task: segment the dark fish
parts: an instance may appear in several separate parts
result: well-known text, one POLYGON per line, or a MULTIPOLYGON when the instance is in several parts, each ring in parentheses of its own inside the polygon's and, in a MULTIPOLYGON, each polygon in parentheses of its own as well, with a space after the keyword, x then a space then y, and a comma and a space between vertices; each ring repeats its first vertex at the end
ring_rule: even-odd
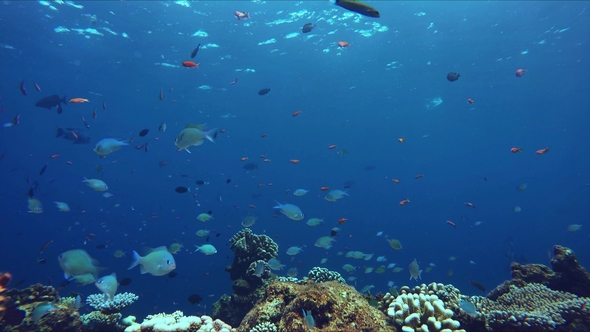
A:
POLYGON ((336 0, 335 4, 350 11, 355 12, 362 15, 370 17, 379 18, 380 14, 376 9, 362 2, 355 0, 336 0))
POLYGON ((46 170, 47 166, 47 164, 45 164, 42 168, 39 173, 39 175, 43 175, 46 170))
POLYGON ((256 163, 248 163, 243 166, 243 169, 250 170, 258 169, 258 164, 256 163))
POLYGON ((459 73, 451 72, 447 74, 447 80, 451 82, 453 82, 459 79, 460 75, 459 73))
POLYGON ((205 184, 205 181, 199 180, 198 180, 195 182, 197 185, 201 185, 205 184))
POLYGON ((308 33, 312 31, 312 30, 315 26, 315 25, 311 23, 308 23, 303 26, 302 31, 304 33, 308 33))
POLYGON ((94 247, 97 249, 105 249, 106 247, 106 245, 104 244, 99 244, 94 247))
POLYGON ((125 278, 123 279, 119 282, 120 287, 121 286, 129 286, 127 285, 131 284, 132 280, 131 278, 125 278))
POLYGON ((180 186, 178 187, 176 187, 175 190, 177 193, 186 193, 188 190, 188 188, 180 186))
POLYGON ((66 96, 60 99, 58 95, 52 95, 39 99, 34 106, 50 109, 56 106, 61 104, 59 103, 67 104, 66 97, 66 96))
POLYGON ((270 92, 270 88, 266 88, 262 89, 257 93, 262 96, 263 95, 265 95, 269 93, 270 92))
POLYGON ((193 50, 191 54, 191 58, 194 58, 197 54, 199 50, 200 44, 200 42, 197 47, 193 50))
POLYGON ((81 129, 73 128, 67 128, 57 127, 57 132, 56 137, 62 137, 65 139, 73 141, 74 144, 86 144, 90 143, 90 137, 84 134, 84 133, 81 129))
POLYGON ((471 280, 469 282, 475 287, 484 292, 486 291, 485 287, 479 283, 475 281, 471 280))
POLYGON ((231 179, 227 179, 226 182, 228 185, 231 181, 231 179))
POLYGON ((23 80, 21 80, 19 87, 20 90, 23 95, 27 95, 27 91, 24 85, 25 83, 25 81, 23 80))
POLYGON ((197 294, 193 294, 188 297, 188 300, 192 305, 200 303, 202 301, 202 297, 197 294))
POLYGON ((149 130, 150 129, 144 129, 140 131, 139 136, 142 137, 146 136, 148 134, 149 130))
POLYGON ((222 234, 218 233, 217 232, 216 237, 218 237, 222 234))
POLYGON ((173 271, 168 274, 168 278, 173 278, 177 276, 177 272, 175 271, 173 271))

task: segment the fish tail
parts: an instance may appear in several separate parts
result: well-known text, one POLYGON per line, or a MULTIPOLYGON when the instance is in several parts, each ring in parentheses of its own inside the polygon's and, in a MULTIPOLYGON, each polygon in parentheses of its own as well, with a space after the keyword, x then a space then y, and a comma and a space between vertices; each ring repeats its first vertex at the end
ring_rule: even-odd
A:
POLYGON ((140 261, 142 257, 135 251, 133 251, 132 256, 133 256, 132 258, 133 260, 131 266, 127 269, 129 270, 133 268, 138 265, 139 265, 140 261))
POLYGON ((215 128, 210 130, 205 133, 205 137, 212 142, 215 143, 215 140, 217 136, 217 128, 215 128))
POLYGON ((65 136, 66 132, 64 129, 58 126, 57 129, 56 137, 60 137, 65 136))
POLYGON ((67 104, 66 97, 67 99, 67 95, 63 95, 65 96, 60 100, 60 103, 64 103, 65 106, 67 104))

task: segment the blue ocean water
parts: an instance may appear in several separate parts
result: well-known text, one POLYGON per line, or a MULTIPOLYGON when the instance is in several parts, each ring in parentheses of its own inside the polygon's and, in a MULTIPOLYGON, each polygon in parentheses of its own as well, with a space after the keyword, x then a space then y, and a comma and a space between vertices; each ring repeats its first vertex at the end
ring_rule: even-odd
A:
MULTIPOLYGON (((588 2, 374 2, 382 18, 362 17, 326 2, 118 2, 6 1, 0 4, 1 123, 9 123, 20 113, 19 123, 0 130, 1 270, 11 272, 22 287, 38 282, 58 286, 64 278, 56 257, 65 250, 84 249, 104 267, 101 276, 116 272, 118 279, 133 278, 131 284, 118 290, 137 293, 141 299, 126 311, 140 317, 157 312, 210 313, 211 304, 223 293, 231 293, 231 280, 224 270, 233 260, 228 241, 240 228, 244 216, 258 216, 253 232, 269 234, 280 246, 279 260, 303 276, 315 265, 338 271, 358 289, 374 284, 373 292, 389 290, 388 282, 410 286, 408 264, 415 258, 423 271, 430 263, 437 265, 419 281, 451 283, 469 295, 484 295, 468 283, 473 279, 490 289, 510 277, 510 261, 549 264, 548 254, 555 243, 574 249, 582 265, 590 266, 589 216, 590 212, 590 93, 590 26, 588 2), (173 244, 176 240, 186 247, 176 255, 176 277, 141 275, 138 268, 128 271, 132 250, 173 244), (225 130, 215 140, 190 149, 192 153, 178 152, 173 140, 187 124, 201 124, 225 130), (51 95, 87 98, 89 103, 65 105, 63 114, 34 106, 37 99, 51 95), (94 144, 106 136, 135 141, 103 159, 93 152, 94 144), (55 136, 57 126, 79 128, 91 137, 91 144, 76 144, 55 136), (275 201, 299 205, 306 216, 295 222, 276 212, 275 201), (198 229, 212 230, 208 242, 217 248, 217 254, 207 256, 192 251, 207 241, 194 235, 198 229), (85 177, 105 180, 113 197, 106 198, 80 182, 85 177), (27 192, 36 182, 35 194, 45 206, 42 214, 27 213, 27 192), (332 227, 342 228, 332 248, 327 250, 313 246, 318 237, 329 235, 332 227), (322 187, 347 190, 349 195, 335 203, 326 201, 322 187), (365 268, 391 264, 404 269, 399 273, 364 273, 365 268), (199 43, 199 69, 180 66, 199 43), (349 249, 375 255, 371 260, 356 260, 343 256, 349 249), (186 297, 196 293, 205 298, 200 306, 191 306, 186 297), (399 238, 404 248, 394 252, 385 238, 399 238), (324 218, 324 225, 309 228, 304 222, 313 217, 324 218), (297 256, 287 256, 286 249, 291 246, 307 246, 297 256), (211 210, 214 219, 202 224, 196 216, 211 210), (71 212, 59 212, 54 201, 68 202, 71 212), (301 33, 302 25, 311 22, 317 26, 308 34, 301 33), (249 12, 252 18, 238 21, 233 12, 249 12), (298 187, 311 191, 301 198, 291 195, 298 187), (460 72, 459 81, 448 82, 447 72, 460 72), (358 267, 352 275, 341 269, 347 263, 358 267), (576 233, 566 231, 570 224, 583 225, 576 233), (259 163, 256 170, 242 169, 249 162, 259 163), (127 252, 124 258, 112 257, 116 249, 127 252), (175 193, 177 186, 191 188, 189 193, 175 193), (547 146, 552 149, 542 156, 534 152, 547 146), (521 78, 514 74, 519 67, 527 70, 521 78), (345 40, 351 45, 340 49, 336 42, 345 40), (161 122, 168 124, 166 132, 157 131, 161 122), (510 153, 511 147, 523 147, 522 153, 510 153), (142 129, 151 130, 145 138, 137 135, 142 129), (257 95, 262 88, 271 88, 266 96, 257 95), (149 151, 134 148, 149 142, 149 151), (18 90, 23 80, 27 96, 18 90), (40 254, 42 244, 53 242, 40 254), (263 163, 261 153, 272 161, 263 163)), ((81 286, 71 283, 59 292, 98 293, 94 285, 81 286)))

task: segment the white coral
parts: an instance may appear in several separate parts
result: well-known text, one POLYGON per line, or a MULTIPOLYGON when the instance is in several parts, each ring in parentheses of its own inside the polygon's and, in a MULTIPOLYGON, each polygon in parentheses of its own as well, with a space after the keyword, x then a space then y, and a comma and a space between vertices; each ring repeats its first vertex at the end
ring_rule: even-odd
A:
POLYGON ((453 315, 453 311, 444 307, 444 303, 435 295, 430 295, 422 293, 416 294, 400 294, 390 305, 388 309, 388 315, 394 318, 396 324, 403 332, 423 332, 446 331, 459 331, 460 323, 452 319, 453 315))

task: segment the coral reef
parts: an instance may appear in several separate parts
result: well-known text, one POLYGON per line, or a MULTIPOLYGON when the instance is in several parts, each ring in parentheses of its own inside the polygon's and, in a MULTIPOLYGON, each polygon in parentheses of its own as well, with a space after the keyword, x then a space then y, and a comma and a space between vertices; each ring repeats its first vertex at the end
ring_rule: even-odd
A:
POLYGON ((86 303, 90 306, 104 314, 118 313, 135 302, 139 297, 132 293, 127 292, 114 295, 112 300, 105 298, 104 294, 95 294, 89 295, 86 299, 86 303))
POLYGON ((249 332, 277 332, 276 324, 275 326, 273 323, 267 322, 263 322, 261 323, 260 323, 250 330, 249 332))
POLYGON ((393 327, 387 326, 387 318, 384 313, 369 305, 365 298, 353 288, 349 286, 336 281, 317 283, 309 281, 304 284, 299 284, 288 282, 274 281, 265 288, 265 295, 246 316, 239 327, 238 331, 256 331, 257 326, 270 323, 274 324, 278 331, 305 332, 310 330, 303 321, 302 310, 310 311, 315 321, 314 331, 396 331, 393 327))
POLYGON ((268 261, 269 259, 277 257, 278 253, 278 245, 269 237, 265 235, 259 235, 253 234, 249 228, 245 228, 239 232, 230 239, 231 245, 230 249, 234 252, 234 260, 232 265, 226 269, 230 274, 231 280, 236 280, 246 275, 246 272, 252 263, 258 260, 268 261))
POLYGON ((539 264, 532 264, 522 265, 515 262, 511 263, 511 268, 512 280, 507 281, 497 287, 488 294, 488 298, 495 300, 505 293, 509 292, 511 284, 518 287, 523 287, 530 283, 535 283, 542 284, 554 290, 571 293, 583 297, 590 297, 590 275, 584 268, 580 266, 574 253, 571 249, 557 245, 553 249, 553 257, 551 260, 552 269, 546 266, 539 264))
POLYGON ((327 270, 329 269, 319 267, 315 267, 310 270, 308 274, 308 278, 317 283, 329 281, 336 281, 341 283, 346 284, 346 282, 338 272, 327 270))
POLYGON ((466 331, 460 328, 461 324, 458 320, 451 319, 454 315, 454 311, 445 307, 445 303, 435 294, 441 294, 441 297, 450 302, 455 300, 459 297, 458 290, 449 285, 447 286, 440 284, 433 283, 427 286, 425 284, 415 287, 412 291, 409 287, 405 286, 400 289, 400 294, 394 299, 389 293, 384 296, 384 301, 389 302, 387 312, 388 316, 393 318, 395 327, 400 329, 405 332, 422 331, 466 331))
POLYGON ((175 313, 169 314, 162 313, 154 315, 150 315, 140 324, 133 324, 127 327, 124 331, 127 332, 139 332, 180 331, 209 332, 233 332, 238 331, 229 325, 220 320, 214 320, 208 316, 203 316, 199 317, 195 316, 184 316, 183 311, 176 311, 175 313))

